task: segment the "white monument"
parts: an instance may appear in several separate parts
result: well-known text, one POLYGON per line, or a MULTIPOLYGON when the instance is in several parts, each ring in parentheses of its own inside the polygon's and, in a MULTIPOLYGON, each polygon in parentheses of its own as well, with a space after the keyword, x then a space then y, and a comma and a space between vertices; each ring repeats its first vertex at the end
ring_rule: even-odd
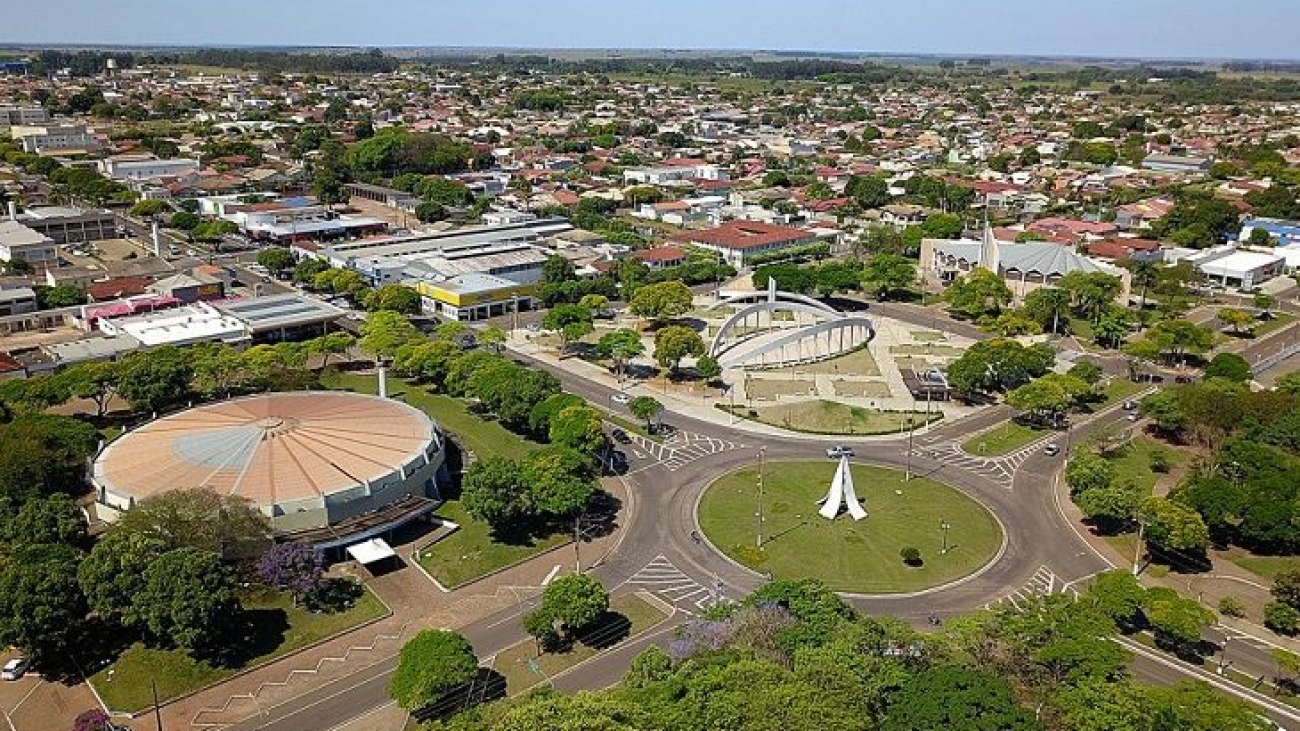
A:
POLYGON ((822 501, 822 507, 819 512, 822 517, 833 520, 839 515, 842 507, 846 507, 849 514, 856 522, 867 517, 867 513, 860 504, 855 492, 852 475, 847 456, 842 456, 837 470, 832 480, 828 494, 822 501))

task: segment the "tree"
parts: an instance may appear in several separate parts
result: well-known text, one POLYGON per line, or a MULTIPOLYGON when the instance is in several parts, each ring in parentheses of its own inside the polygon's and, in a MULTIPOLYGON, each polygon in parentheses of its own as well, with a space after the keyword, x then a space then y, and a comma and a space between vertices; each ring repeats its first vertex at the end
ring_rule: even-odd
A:
POLYGON ((130 210, 131 215, 142 218, 156 216, 162 213, 168 209, 166 201, 155 199, 144 199, 135 203, 130 210))
POLYGON ((401 347, 423 339, 421 334, 404 314, 388 311, 377 311, 369 314, 361 329, 362 337, 359 343, 363 349, 379 357, 393 358, 401 347))
POLYGON ((775 281, 777 290, 799 294, 806 294, 812 292, 816 287, 818 282, 816 270, 791 263, 780 263, 760 266, 755 269, 751 279, 756 289, 766 290, 770 281, 775 281))
POLYGON ((1263 610, 1265 626, 1274 631, 1286 635, 1293 635, 1300 631, 1300 611, 1289 605, 1279 602, 1267 602, 1263 610))
POLYGON ((815 286, 819 294, 827 298, 840 291, 852 291, 858 289, 860 283, 861 269, 856 263, 842 262, 829 262, 819 266, 814 270, 815 286))
POLYGON ((1107 488, 1115 481, 1117 475, 1114 463, 1090 451, 1080 450, 1070 458, 1065 471, 1065 480, 1073 495, 1089 491, 1107 488))
POLYGON ((998 314, 1013 298, 1013 294, 1002 278, 995 273, 984 269, 976 269, 954 282, 945 293, 945 298, 952 310, 957 313, 972 318, 998 314))
POLYGON ((493 456, 476 461, 465 471, 462 487, 462 503, 467 513, 472 517, 487 523, 495 528, 506 526, 512 522, 528 516, 531 510, 526 489, 522 481, 520 465, 515 461, 493 456))
POLYGON ((322 555, 310 546, 297 542, 285 542, 276 544, 263 554, 259 560, 256 569, 259 579, 271 586, 290 593, 296 603, 303 600, 320 589, 324 579, 324 563, 322 555))
POLYGON ((1282 571, 1275 576, 1271 593, 1275 599, 1294 608, 1300 609, 1300 570, 1291 569, 1282 571))
POLYGON ((571 449, 581 454, 592 456, 599 454, 606 447, 606 439, 603 429, 603 420, 600 412, 586 405, 569 407, 561 411, 550 420, 549 433, 549 443, 571 449))
POLYGON ((1093 578, 1083 599, 1084 602, 1098 609, 1122 628, 1133 628, 1139 620, 1139 615, 1147 598, 1146 591, 1130 571, 1121 569, 1103 572, 1093 578))
POLYGON ((294 268, 298 261, 286 247, 272 246, 259 251, 257 255, 257 263, 265 268, 277 278, 294 268))
POLYGON ((86 542, 87 523, 84 514, 74 501, 66 495, 56 494, 34 498, 26 502, 15 515, 3 524, 3 539, 11 547, 42 545, 66 545, 79 548, 86 542))
POLYGON ((594 331, 593 318, 591 310, 578 304, 559 304, 552 308, 544 317, 541 325, 549 330, 557 331, 560 335, 562 344, 561 351, 566 351, 571 344, 594 331))
POLYGON ((1120 344, 1130 333, 1132 324, 1132 317, 1127 309, 1116 307, 1108 307, 1099 317, 1093 326, 1094 341, 1101 345, 1113 348, 1118 348, 1120 344))
POLYGON ((1066 274, 1058 283, 1059 288, 1070 294, 1074 308, 1092 322, 1096 322, 1105 309, 1112 304, 1122 289, 1122 283, 1119 277, 1100 272, 1085 272, 1076 270, 1066 274))
POLYGON ((389 685, 389 694, 405 710, 412 712, 433 704, 449 691, 470 681, 478 672, 478 664, 472 646, 461 634, 447 630, 426 629, 421 631, 403 646, 399 654, 398 664, 389 685))
POLYGON ((1217 311, 1217 316, 1220 321, 1229 326, 1234 334, 1242 335, 1247 333, 1252 327, 1255 322, 1255 318, 1253 314, 1248 311, 1237 308, 1222 308, 1217 311))
POLYGON ((322 368, 328 368, 330 357, 336 355, 346 355, 351 348, 356 344, 356 338, 351 333, 339 331, 316 338, 307 342, 309 354, 322 356, 322 368))
POLYGON ((890 299, 911 288, 917 282, 917 272, 915 263, 906 257, 895 254, 878 254, 868 261, 862 271, 861 284, 863 288, 873 292, 879 300, 890 299))
POLYGON ((629 304, 629 310, 632 314, 652 320, 656 325, 660 325, 672 319, 685 314, 691 310, 693 296, 689 288, 679 281, 667 281, 638 288, 629 304))
POLYGON ((183 350, 172 346, 165 346, 153 350, 133 352, 122 358, 119 367, 117 383, 117 391, 136 412, 160 413, 184 404, 190 396, 190 383, 193 373, 191 360, 183 350))
POLYGON ((1053 373, 1045 375, 1018 387, 1008 393, 1005 401, 1012 406, 1038 416, 1045 416, 1054 423, 1058 422, 1060 416, 1083 395, 1089 392, 1090 388, 1082 381, 1071 376, 1053 373))
POLYGON ((113 531, 151 536, 163 541, 171 548, 191 548, 215 554, 228 561, 251 559, 261 555, 271 544, 271 530, 269 521, 253 503, 240 496, 221 493, 205 488, 187 488, 168 491, 140 501, 119 519, 113 531))
POLYGON ((231 632, 241 619, 242 609, 235 592, 235 583, 231 572, 223 565, 219 553, 186 547, 167 552, 155 559, 145 570, 143 587, 135 600, 135 611, 152 637, 201 657, 213 655, 231 640, 231 632))
POLYGON ((1071 304, 1071 295, 1067 290, 1051 287, 1040 287, 1030 292, 1025 296, 1023 310, 1027 316, 1035 320, 1045 329, 1050 329, 1054 335, 1061 333, 1061 321, 1068 317, 1071 304))
POLYGON ((932 729, 944 729, 948 731, 1027 731, 1040 728, 1030 713, 1018 705, 1007 681, 995 675, 987 674, 952 665, 945 665, 923 670, 911 676, 892 697, 883 723, 878 727, 883 731, 928 731, 932 729))
POLYGON ((1099 383, 1105 374, 1101 366, 1092 361, 1086 360, 1080 360, 1070 367, 1066 374, 1082 381, 1090 386, 1094 386, 1099 383))
POLYGON ((986 328, 1003 337, 1014 337, 1033 334, 1041 332, 1042 326, 1034 320, 1014 310, 1007 310, 998 315, 986 328))
POLYGON ((1208 530, 1202 518, 1196 511, 1170 499, 1159 497, 1151 497, 1142 502, 1139 512, 1139 518, 1146 527, 1146 538, 1149 543, 1162 549, 1183 552, 1201 552, 1209 545, 1208 530))
POLYGON ((647 396, 638 396, 629 402, 628 407, 632 414, 646 422, 647 430, 649 432, 651 420, 657 418, 663 410, 663 405, 654 398, 647 396))
POLYGON ((603 616, 609 606, 609 594, 600 582, 588 574, 569 574, 553 580, 543 591, 540 607, 541 612, 553 620, 561 621, 570 631, 578 631, 590 625, 603 616))
POLYGON ((595 345, 598 353, 613 360, 616 371, 621 375, 629 361, 645 353, 645 347, 639 334, 633 329, 623 328, 605 333, 595 345))
POLYGON ((1213 612, 1194 600, 1181 596, 1174 590, 1167 587, 1155 587, 1147 590, 1147 596, 1144 605, 1144 613, 1158 638, 1176 645, 1194 645, 1200 642, 1202 632, 1213 624, 1216 618, 1213 612))
POLYGON ((580 513, 589 502, 596 489, 592 467, 591 453, 580 453, 563 445, 555 445, 532 452, 523 462, 520 468, 520 481, 528 488, 528 503, 533 515, 557 518, 567 517, 580 513))
POLYGON ((707 384, 715 382, 722 374, 723 370, 716 358, 706 354, 707 355, 700 355, 697 359, 695 369, 698 376, 707 384))
POLYGON ((38 309, 44 309, 65 308, 83 304, 88 300, 84 290, 77 286, 70 284, 60 284, 52 287, 39 285, 32 287, 36 295, 38 309))
POLYGON ((66 545, 37 545, 23 547, 11 552, 0 568, 0 643, 20 648, 37 667, 67 669, 67 661, 78 651, 87 610, 86 602, 77 581, 77 566, 81 558, 78 550, 66 545))
POLYGON ((1143 492, 1132 480, 1122 480, 1101 488, 1081 491, 1073 498, 1085 517, 1099 524, 1104 531, 1111 532, 1110 526, 1128 526, 1135 519, 1144 496, 1143 492))
POLYGON ((1178 729, 1182 731, 1267 731, 1272 727, 1269 721, 1260 717, 1258 707, 1251 703, 1226 696, 1203 682, 1183 682, 1168 688, 1156 686, 1147 690, 1155 704, 1157 717, 1163 721, 1159 728, 1178 729))
POLYGON ((57 376, 66 382, 74 396, 91 400, 96 404, 96 418, 103 418, 107 411, 109 402, 115 393, 119 379, 119 364, 114 361, 89 361, 72 365, 57 376))
POLYGON ((476 338, 479 343, 493 352, 499 354, 503 348, 507 340, 508 336, 505 330, 496 325, 489 325, 476 333, 476 338))
POLYGON ((72 731, 115 731, 109 715, 101 709, 96 708, 85 711, 78 715, 73 721, 72 731))
POLYGON ((370 311, 384 311, 395 312, 407 315, 419 314, 422 309, 422 299, 420 293, 410 287, 396 284, 385 284, 372 291, 363 304, 370 311))
POLYGON ((142 628, 142 618, 136 613, 135 598, 144 590, 144 577, 147 569, 155 560, 169 549, 168 542, 156 536, 113 529, 97 542, 78 568, 78 583, 88 602, 90 608, 102 619, 129 628, 142 628))
POLYGON ((55 494, 81 494, 84 490, 84 473, 87 458, 92 454, 100 437, 92 425, 70 417, 48 414, 25 414, 15 418, 8 424, 0 425, 0 517, 14 515, 25 502, 39 496, 55 494))
POLYGON ((1214 332, 1208 328, 1199 326, 1187 320, 1176 319, 1174 320, 1163 320, 1149 330, 1147 336, 1160 353, 1177 359, 1181 362, 1188 353, 1200 354, 1208 351, 1214 344, 1214 332))
POLYGON ((1249 382, 1253 377, 1253 371, 1248 362, 1238 354, 1225 352, 1216 354, 1203 371, 1206 378, 1220 378, 1239 383, 1249 382))
POLYGON ((676 372, 682 359, 689 356, 699 356, 704 354, 706 349, 704 344, 698 333, 691 328, 683 326, 668 326, 656 332, 654 357, 659 365, 670 369, 676 372))
POLYGON ((996 338, 975 343, 959 358, 949 365, 947 375, 952 386, 962 393, 970 394, 999 391, 1014 388, 1047 373, 1055 359, 1055 354, 1051 347, 1044 344, 1025 346, 1013 340, 996 338))

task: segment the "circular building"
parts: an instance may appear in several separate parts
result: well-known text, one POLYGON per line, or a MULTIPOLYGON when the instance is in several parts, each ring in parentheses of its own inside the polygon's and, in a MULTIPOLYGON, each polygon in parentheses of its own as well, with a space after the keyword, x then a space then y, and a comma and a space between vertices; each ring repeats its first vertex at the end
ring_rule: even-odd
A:
POLYGON ((161 418, 123 435, 102 450, 93 464, 92 481, 108 519, 139 501, 171 490, 203 488, 247 498, 268 516, 277 536, 305 540, 325 549, 384 532, 434 509, 438 495, 436 476, 444 461, 443 443, 435 423, 423 412, 398 401, 347 392, 289 392, 257 395, 204 405, 161 418))

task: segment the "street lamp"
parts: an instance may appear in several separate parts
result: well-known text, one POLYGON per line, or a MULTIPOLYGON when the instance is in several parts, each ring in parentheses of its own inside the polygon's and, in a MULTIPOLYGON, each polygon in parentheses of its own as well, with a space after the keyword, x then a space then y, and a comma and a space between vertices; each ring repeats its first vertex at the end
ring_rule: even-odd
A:
POLYGON ((1132 574, 1137 577, 1140 572, 1140 559, 1142 555, 1144 531, 1145 527, 1144 523, 1140 518, 1138 522, 1139 528, 1135 552, 1132 569, 1132 574))
POLYGON ((757 479, 757 501, 756 524, 756 547, 761 550, 763 543, 763 539, 762 535, 764 518, 763 513, 764 508, 763 504, 764 490, 764 466, 766 446, 759 447, 760 466, 757 479))
POLYGON ((941 555, 946 555, 948 548, 948 532, 951 528, 951 524, 945 520, 941 520, 940 527, 942 534, 942 542, 941 555))

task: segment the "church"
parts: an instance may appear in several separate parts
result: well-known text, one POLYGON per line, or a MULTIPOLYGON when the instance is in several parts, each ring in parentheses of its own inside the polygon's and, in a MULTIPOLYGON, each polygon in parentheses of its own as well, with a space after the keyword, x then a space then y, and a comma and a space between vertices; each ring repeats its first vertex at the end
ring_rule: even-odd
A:
POLYGON ((1128 270, 1078 253, 1068 246, 1049 242, 1034 241, 1020 243, 997 240, 991 227, 986 223, 980 240, 923 239, 921 246, 920 270, 928 279, 946 284, 979 267, 998 274, 1012 291, 1016 302, 1021 302, 1028 293, 1042 286, 1053 286, 1068 273, 1075 271, 1105 273, 1119 278, 1122 285, 1116 302, 1127 303, 1131 288, 1131 275, 1128 270))

